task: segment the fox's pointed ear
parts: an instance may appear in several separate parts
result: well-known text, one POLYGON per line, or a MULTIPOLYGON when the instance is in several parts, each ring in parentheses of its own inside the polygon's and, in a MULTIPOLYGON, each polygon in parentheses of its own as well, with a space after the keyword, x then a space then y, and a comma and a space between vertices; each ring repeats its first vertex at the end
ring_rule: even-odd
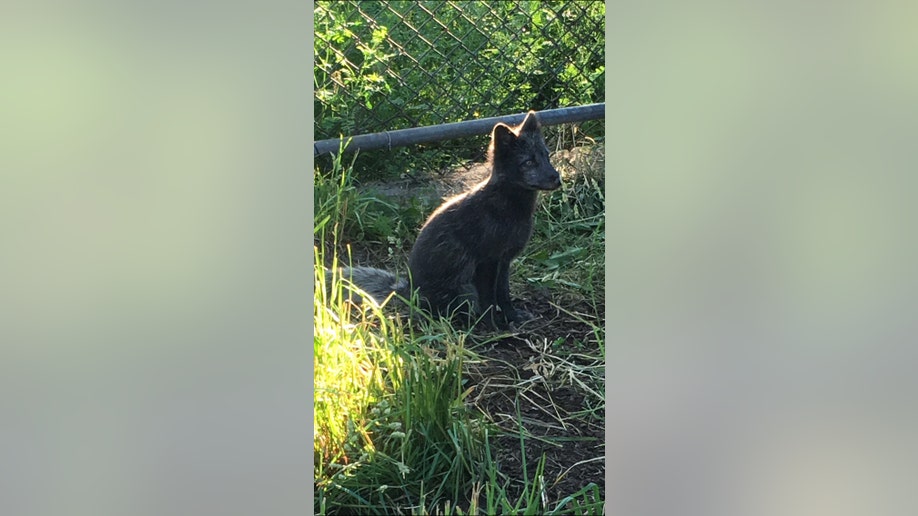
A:
POLYGON ((540 125, 536 115, 536 111, 529 111, 526 116, 521 126, 521 131, 534 131, 539 129, 540 125))
POLYGON ((492 130, 492 142, 499 145, 505 145, 511 143, 516 140, 517 136, 510 127, 502 123, 497 123, 492 130))

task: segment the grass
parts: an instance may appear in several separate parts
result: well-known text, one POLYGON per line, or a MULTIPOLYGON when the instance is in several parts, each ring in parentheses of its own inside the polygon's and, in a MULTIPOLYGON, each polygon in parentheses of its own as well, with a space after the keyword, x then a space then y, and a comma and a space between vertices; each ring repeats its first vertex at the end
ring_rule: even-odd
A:
POLYGON ((565 171, 565 187, 542 198, 532 242, 516 264, 512 284, 514 293, 529 297, 550 291, 541 320, 543 325, 523 332, 479 334, 430 318, 406 320, 394 307, 369 303, 356 308, 347 302, 341 279, 323 272, 351 259, 347 241, 367 242, 375 256, 388 257, 390 261, 373 265, 394 269, 404 257, 423 218, 416 203, 404 205, 362 194, 339 155, 327 173, 316 170, 314 361, 315 371, 314 432, 315 513, 324 514, 600 514, 603 506, 602 477, 590 480, 579 477, 580 471, 603 463, 601 437, 595 437, 604 424, 603 378, 605 355, 602 298, 604 206, 601 177, 565 171), (573 449, 591 451, 574 462, 564 455, 573 449), (583 401, 575 404, 560 398, 564 395, 583 401))
MULTIPOLYGON (((424 507, 424 500, 459 499, 478 462, 477 426, 463 404, 462 367, 467 354, 464 348, 465 336, 442 323, 427 321, 421 335, 397 318, 386 316, 378 305, 355 311, 343 298, 339 288, 324 299, 317 299, 315 312, 316 326, 314 339, 315 391, 315 445, 316 497, 320 513, 331 513, 329 509, 358 511, 362 513, 390 513, 389 507, 424 507)), ((325 298, 325 274, 316 274, 317 297, 325 298)))

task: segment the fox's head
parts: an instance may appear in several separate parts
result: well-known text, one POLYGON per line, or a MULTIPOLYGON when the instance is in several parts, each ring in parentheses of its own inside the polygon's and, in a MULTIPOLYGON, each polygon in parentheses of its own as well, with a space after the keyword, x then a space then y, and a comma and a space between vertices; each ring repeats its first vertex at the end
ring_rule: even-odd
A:
POLYGON ((493 128, 489 153, 492 166, 492 180, 506 181, 531 190, 554 190, 561 186, 560 173, 549 163, 548 152, 535 111, 530 111, 519 126, 513 127, 500 123, 493 128))

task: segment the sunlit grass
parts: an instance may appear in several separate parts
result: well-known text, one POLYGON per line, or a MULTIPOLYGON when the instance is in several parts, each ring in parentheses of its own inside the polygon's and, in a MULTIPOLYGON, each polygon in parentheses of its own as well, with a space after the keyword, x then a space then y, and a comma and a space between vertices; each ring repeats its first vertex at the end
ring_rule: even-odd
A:
POLYGON ((324 272, 316 273, 315 372, 315 464, 317 511, 323 513, 330 509, 386 514, 394 507, 422 507, 465 499, 480 462, 480 427, 465 408, 462 371, 463 361, 471 357, 464 347, 466 335, 455 331, 446 323, 430 320, 415 322, 423 328, 420 335, 400 317, 377 306, 355 308, 342 300, 340 282, 327 289, 324 272))
MULTIPOLYGON (((321 462, 341 460, 347 461, 345 444, 352 441, 347 425, 354 415, 365 413, 370 405, 380 399, 393 379, 383 375, 383 368, 391 369, 397 360, 383 337, 370 329, 366 313, 354 313, 343 300, 339 290, 327 297, 324 273, 316 273, 316 291, 314 339, 314 375, 315 396, 314 432, 315 450, 321 462)), ((365 435, 362 446, 372 448, 374 443, 365 435)), ((374 306, 371 310, 379 311, 374 306)))

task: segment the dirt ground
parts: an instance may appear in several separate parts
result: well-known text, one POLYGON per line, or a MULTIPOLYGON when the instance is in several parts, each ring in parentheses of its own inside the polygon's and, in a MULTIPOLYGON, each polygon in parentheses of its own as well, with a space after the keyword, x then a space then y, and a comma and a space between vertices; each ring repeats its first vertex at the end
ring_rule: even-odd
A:
MULTIPOLYGON (((520 433, 520 426, 526 436, 525 457, 529 479, 533 477, 538 460, 545 454, 544 480, 549 501, 557 501, 592 483, 597 484, 603 497, 605 471, 603 406, 595 394, 603 391, 601 353, 587 325, 553 308, 549 300, 539 299, 519 304, 531 313, 540 317, 515 336, 505 338, 476 351, 484 358, 483 362, 469 371, 469 379, 476 388, 471 397, 475 406, 488 418, 502 428, 513 433, 520 433), (564 348, 574 342, 588 343, 573 353, 564 348), (585 385, 580 385, 571 377, 579 374, 585 385), (556 350, 547 345, 559 341, 556 350)), ((504 474, 522 479, 523 454, 518 436, 496 438, 494 454, 504 474)), ((521 492, 511 490, 515 497, 521 492)))

